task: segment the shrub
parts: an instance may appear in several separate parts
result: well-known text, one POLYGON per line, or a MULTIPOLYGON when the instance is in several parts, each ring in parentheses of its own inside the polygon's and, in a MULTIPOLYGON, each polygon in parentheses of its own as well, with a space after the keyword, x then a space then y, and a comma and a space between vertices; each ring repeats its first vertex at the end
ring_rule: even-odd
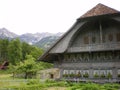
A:
POLYGON ((66 74, 63 74, 63 77, 68 77, 70 75, 66 74))
POLYGON ((94 76, 96 78, 100 77, 99 76, 98 73, 95 73, 94 76))
POLYGON ((88 78, 89 76, 88 72, 85 72, 85 74, 83 74, 83 77, 88 78))
POLYGON ((73 73, 72 72, 69 76, 73 78, 74 76, 75 78, 75 74, 73 73))
POLYGON ((120 78, 120 74, 118 74, 119 79, 120 78))
POLYGON ((79 71, 77 75, 76 73, 76 77, 79 77, 77 78, 81 77, 81 73, 79 71))
POLYGON ((105 78, 105 74, 103 72, 101 75, 101 78, 105 78))
POLYGON ((112 74, 110 72, 107 74, 107 78, 112 78, 112 74))

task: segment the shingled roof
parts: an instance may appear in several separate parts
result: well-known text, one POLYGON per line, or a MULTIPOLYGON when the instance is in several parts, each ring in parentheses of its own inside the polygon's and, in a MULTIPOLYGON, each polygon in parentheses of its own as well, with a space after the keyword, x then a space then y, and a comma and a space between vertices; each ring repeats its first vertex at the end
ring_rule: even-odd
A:
POLYGON ((104 5, 100 3, 94 7, 86 13, 79 18, 84 18, 94 16, 102 15, 109 14, 118 13, 120 12, 116 10, 107 6, 104 5))
MULTIPOLYGON (((87 21, 83 22, 78 22, 77 20, 74 24, 62 37, 52 46, 39 58, 39 60, 44 61, 51 62, 53 61, 53 57, 56 58, 54 57, 58 54, 65 53, 68 47, 69 47, 69 42, 70 44, 71 39, 75 34, 86 22, 87 21)), ((115 15, 119 13, 119 18, 120 16, 120 12, 116 10, 102 4, 99 4, 97 5, 90 10, 79 18, 77 18, 81 20, 84 19, 82 20, 89 18, 87 17, 91 17, 100 16, 100 15, 102 16, 106 15, 105 16, 109 14, 115 14, 115 15)), ((108 16, 111 17, 111 15, 108 16)))

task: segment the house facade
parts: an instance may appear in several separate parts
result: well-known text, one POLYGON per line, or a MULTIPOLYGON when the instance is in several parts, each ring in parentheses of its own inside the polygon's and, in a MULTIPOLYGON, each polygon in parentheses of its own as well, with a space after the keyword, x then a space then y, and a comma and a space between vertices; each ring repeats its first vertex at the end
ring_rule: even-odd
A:
POLYGON ((47 50, 39 60, 54 63, 54 67, 60 69, 60 75, 59 79, 65 79, 71 81, 77 80, 78 81, 84 81, 103 82, 120 82, 120 12, 116 10, 102 4, 98 4, 93 8, 76 20, 75 24, 55 43, 52 47, 47 50))

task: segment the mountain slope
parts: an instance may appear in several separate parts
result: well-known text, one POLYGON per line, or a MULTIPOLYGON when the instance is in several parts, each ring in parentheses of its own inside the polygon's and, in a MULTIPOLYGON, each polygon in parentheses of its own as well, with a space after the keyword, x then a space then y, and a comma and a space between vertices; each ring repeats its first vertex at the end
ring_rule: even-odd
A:
POLYGON ((57 41, 60 37, 61 36, 48 36, 50 37, 46 37, 42 39, 38 42, 33 45, 35 45, 44 49, 45 51, 47 49, 57 41))
POLYGON ((30 44, 35 45, 41 48, 46 49, 50 47, 53 43, 55 43, 56 40, 59 39, 60 36, 64 34, 60 32, 55 34, 50 33, 46 32, 40 33, 31 34, 33 33, 28 33, 20 35, 18 35, 14 33, 13 33, 8 30, 4 28, 3 28, 1 29, 0 30, 0 38, 4 39, 5 38, 11 39, 18 38, 22 41, 26 42, 30 44))
POLYGON ((52 36, 53 34, 45 32, 41 33, 37 33, 33 34, 29 33, 23 34, 20 36, 19 35, 20 40, 24 41, 30 44, 34 44, 39 41, 43 38, 48 36, 52 36))
POLYGON ((0 31, 0 38, 3 38, 1 39, 5 38, 9 38, 10 39, 18 37, 18 35, 12 32, 11 32, 5 28, 1 28, 0 31))

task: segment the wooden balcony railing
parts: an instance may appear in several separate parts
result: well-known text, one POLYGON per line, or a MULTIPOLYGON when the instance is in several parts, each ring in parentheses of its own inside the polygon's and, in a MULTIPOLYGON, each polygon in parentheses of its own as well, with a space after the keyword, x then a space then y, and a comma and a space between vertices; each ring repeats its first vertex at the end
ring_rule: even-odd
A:
POLYGON ((77 47, 72 47, 68 48, 68 52, 80 52, 93 51, 98 51, 111 50, 120 50, 120 43, 108 43, 104 44, 91 44, 77 47))

